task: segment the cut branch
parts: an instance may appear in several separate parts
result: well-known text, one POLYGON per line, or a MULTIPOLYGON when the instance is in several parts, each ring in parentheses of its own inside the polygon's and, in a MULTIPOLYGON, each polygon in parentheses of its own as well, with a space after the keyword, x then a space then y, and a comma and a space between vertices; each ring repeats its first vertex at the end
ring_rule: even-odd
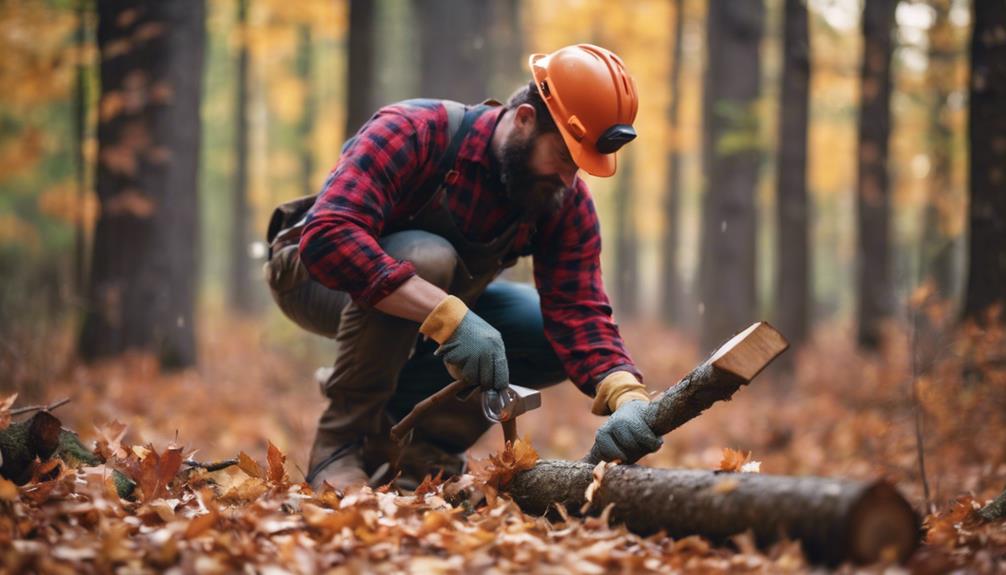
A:
MULTIPOLYGON (((650 403, 644 415, 648 424, 656 434, 662 436, 677 428, 699 415, 718 401, 729 400, 740 387, 747 384, 772 361, 788 348, 789 344, 781 334, 766 322, 758 322, 735 336, 713 353, 710 358, 683 378, 676 384, 650 403)), ((600 451, 595 444, 585 461, 593 463, 601 461, 600 451)))
MULTIPOLYGON (((744 473, 721 473, 708 471, 658 469, 632 465, 618 465, 605 472, 600 488, 595 491, 590 511, 596 513, 613 503, 611 518, 614 523, 623 523, 630 531, 644 535, 664 531, 673 538, 699 534, 720 544, 731 536, 751 529, 759 545, 766 546, 783 536, 800 540, 809 560, 833 564, 848 560, 867 564, 886 558, 908 559, 918 543, 919 521, 910 505, 888 482, 863 482, 810 477, 791 477, 744 473)), ((535 468, 518 474, 506 489, 525 512, 544 515, 553 504, 562 505, 576 516, 585 502, 584 493, 593 478, 593 466, 587 462, 540 461, 535 468)))

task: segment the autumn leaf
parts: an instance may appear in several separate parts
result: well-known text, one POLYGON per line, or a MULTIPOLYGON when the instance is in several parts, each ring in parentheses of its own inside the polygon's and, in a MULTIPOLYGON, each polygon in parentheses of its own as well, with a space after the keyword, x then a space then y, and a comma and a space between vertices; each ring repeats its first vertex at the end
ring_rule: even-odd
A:
POLYGON ((126 466, 133 480, 137 482, 142 492, 142 502, 146 503, 164 495, 168 486, 174 478, 180 468, 183 459, 181 446, 171 444, 160 455, 150 445, 141 460, 130 459, 126 466))
POLYGON ((600 487, 604 476, 607 471, 618 464, 614 461, 610 462, 601 461, 595 466, 592 472, 592 481, 585 490, 585 501, 581 509, 581 513, 586 513, 593 503, 593 498, 595 493, 600 487))
POLYGON ((537 463, 538 457, 537 453, 528 441, 518 438, 515 442, 506 444, 503 451, 489 455, 488 461, 484 463, 484 467, 476 473, 477 477, 487 485, 495 489, 505 486, 519 472, 532 468, 537 463))
POLYGON ((18 395, 16 392, 0 400, 0 430, 5 429, 10 425, 11 420, 10 409, 16 400, 18 395))
POLYGON ((264 474, 262 469, 257 462, 256 462, 243 451, 238 454, 238 467, 246 474, 254 478, 262 478, 264 474))
POLYGON ((281 484, 286 482, 286 475, 285 464, 286 456, 270 441, 268 444, 267 456, 268 468, 268 480, 271 482, 281 484))
POLYGON ((718 470, 722 472, 745 472, 760 473, 760 462, 750 460, 751 454, 750 450, 746 452, 730 449, 732 448, 723 448, 722 458, 718 470))
POLYGON ((128 453, 121 443, 128 428, 127 424, 122 423, 117 420, 112 421, 95 427, 100 437, 96 444, 96 451, 105 461, 124 459, 128 456, 128 453))

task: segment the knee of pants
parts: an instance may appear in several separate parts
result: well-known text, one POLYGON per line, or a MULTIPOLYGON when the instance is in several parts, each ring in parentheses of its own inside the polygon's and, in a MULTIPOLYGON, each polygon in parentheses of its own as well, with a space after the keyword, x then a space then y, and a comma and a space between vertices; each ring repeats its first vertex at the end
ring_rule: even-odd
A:
POLYGON ((445 290, 450 288, 458 262, 458 255, 451 243, 443 237, 421 230, 408 230, 387 235, 378 241, 387 254, 397 259, 410 261, 416 267, 417 273, 421 278, 445 290))

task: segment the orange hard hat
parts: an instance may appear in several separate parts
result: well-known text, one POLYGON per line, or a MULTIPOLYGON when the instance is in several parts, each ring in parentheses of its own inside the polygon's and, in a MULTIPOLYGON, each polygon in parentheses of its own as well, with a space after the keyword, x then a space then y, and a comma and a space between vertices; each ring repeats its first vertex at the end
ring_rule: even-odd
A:
POLYGON ((638 96, 633 78, 628 74, 621 59, 609 50, 589 44, 578 44, 565 47, 549 54, 532 54, 529 63, 538 90, 554 120, 576 164, 590 174, 605 177, 610 176, 616 172, 615 152, 637 136, 632 126, 638 107, 638 96))

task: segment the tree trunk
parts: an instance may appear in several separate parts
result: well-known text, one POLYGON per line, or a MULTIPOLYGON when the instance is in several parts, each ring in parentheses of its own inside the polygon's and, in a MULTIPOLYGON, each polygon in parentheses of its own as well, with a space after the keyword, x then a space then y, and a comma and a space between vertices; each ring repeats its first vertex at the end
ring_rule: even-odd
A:
POLYGON ((807 336, 810 293, 809 284, 807 160, 810 68, 810 53, 807 6, 803 0, 785 0, 782 90, 779 117, 779 157, 777 175, 777 213, 778 221, 777 252, 778 256, 775 311, 777 325, 793 344, 803 343, 807 336))
POLYGON ((376 104, 375 91, 375 34, 376 2, 369 0, 349 0, 349 24, 347 88, 347 95, 346 139, 352 136, 367 120, 374 113, 376 104))
POLYGON ((617 194, 615 198, 616 238, 615 271, 615 301, 619 317, 634 318, 638 312, 639 285, 638 278, 638 238, 634 209, 635 183, 633 162, 630 155, 622 153, 619 174, 617 180, 617 194))
POLYGON ((487 0, 414 0, 421 29, 421 61, 420 96, 428 98, 445 98, 466 103, 477 103, 487 98, 488 78, 488 55, 485 49, 487 44, 489 7, 487 0))
MULTIPOLYGON (((971 199, 969 209, 970 241, 969 246, 969 269, 963 315, 968 319, 983 322, 990 307, 997 304, 1001 306, 1006 289, 1006 108, 1003 104, 1006 99, 1006 42, 1003 38, 1003 31, 1006 27, 1006 3, 975 1, 973 5, 973 29, 971 65, 971 91, 969 123, 971 199)), ((1006 313, 999 313, 998 322, 1006 324, 1006 313)))
POLYGON ((76 184, 76 210, 74 224, 73 292, 76 297, 82 295, 86 289, 86 265, 87 253, 84 209, 87 199, 87 171, 84 151, 87 134, 87 65, 83 58, 88 40, 87 29, 88 5, 84 0, 78 0, 76 11, 76 31, 75 42, 80 53, 76 68, 76 83, 74 97, 74 134, 75 140, 74 149, 76 164, 75 168, 76 184))
POLYGON ((96 186, 102 211, 95 230, 88 307, 79 347, 84 360, 94 360, 134 349, 154 352, 166 368, 189 366, 196 360, 193 320, 198 237, 197 206, 197 180, 200 139, 199 105, 202 86, 205 6, 203 0, 146 2, 101 0, 98 4, 98 39, 101 56, 102 108, 98 131, 99 151, 96 186))
POLYGON ((489 28, 492 64, 489 80, 490 88, 489 93, 496 99, 505 100, 512 92, 526 84, 531 78, 525 62, 524 37, 521 16, 521 4, 519 0, 495 0, 489 4, 491 24, 489 28))
POLYGON ((949 18, 951 0, 935 0, 931 3, 934 10, 934 22, 929 31, 929 64, 927 70, 927 86, 931 93, 931 106, 928 153, 930 161, 930 168, 928 178, 928 197, 926 202, 921 250, 921 275, 924 281, 931 282, 936 298, 940 300, 950 300, 954 291, 955 263, 955 240, 947 231, 951 226, 949 208, 953 205, 958 194, 953 185, 952 172, 953 129, 948 106, 952 91, 957 59, 960 55, 953 41, 954 28, 949 18))
MULTIPOLYGON (((834 564, 849 560, 859 563, 875 563, 892 550, 900 561, 907 559, 918 544, 919 520, 905 499, 887 482, 863 482, 811 477, 791 477, 744 473, 720 473, 712 471, 658 469, 622 464, 606 470, 589 508, 594 514, 611 504, 610 520, 614 523, 623 523, 630 531, 646 536, 663 530, 674 539, 697 534, 722 544, 731 536, 751 529, 759 546, 768 546, 783 536, 800 541, 809 560, 834 564)), ((539 462, 535 467, 516 475, 506 489, 525 512, 538 515, 548 512, 555 503, 578 515, 585 502, 584 493, 593 480, 593 464, 552 460, 539 462)))
POLYGON ((753 321, 756 313, 756 213, 755 194, 760 156, 756 110, 760 80, 760 47, 765 9, 761 0, 746 2, 710 2, 707 20, 707 47, 708 61, 705 82, 704 130, 703 155, 707 185, 703 200, 702 251, 700 265, 700 305, 704 311, 702 343, 707 348, 729 336, 736 325, 753 321))
POLYGON ((250 235, 248 227, 251 219, 248 198, 249 125, 248 116, 249 51, 247 46, 248 14, 248 0, 237 0, 237 26, 240 31, 236 66, 234 119, 235 127, 235 168, 231 215, 232 221, 230 243, 230 261, 231 269, 229 302, 235 311, 248 314, 254 310, 254 296, 252 290, 251 262, 248 250, 250 235))
POLYGON ((301 194, 306 195, 316 193, 321 188, 321 182, 314 182, 313 129, 316 122, 317 102, 315 96, 312 72, 314 48, 312 40, 311 26, 303 23, 299 28, 299 43, 298 72, 304 87, 304 100, 303 111, 299 128, 300 136, 301 174, 301 194))
POLYGON ((668 154, 668 168, 664 202, 664 219, 663 240, 661 244, 661 280, 659 286, 661 318, 666 324, 673 325, 677 324, 682 320, 683 294, 682 283, 678 270, 678 224, 680 201, 680 180, 681 148, 680 125, 678 116, 681 96, 681 77, 684 25, 684 0, 674 0, 674 34, 671 58, 670 96, 671 100, 668 112, 668 124, 672 135, 671 148, 668 154))
POLYGON ((897 0, 865 0, 862 24, 864 44, 861 74, 861 104, 859 116, 859 167, 857 188, 858 254, 858 343, 866 349, 876 349, 880 342, 882 324, 893 314, 893 300, 889 248, 890 191, 887 164, 890 127, 891 70, 894 18, 897 0))

